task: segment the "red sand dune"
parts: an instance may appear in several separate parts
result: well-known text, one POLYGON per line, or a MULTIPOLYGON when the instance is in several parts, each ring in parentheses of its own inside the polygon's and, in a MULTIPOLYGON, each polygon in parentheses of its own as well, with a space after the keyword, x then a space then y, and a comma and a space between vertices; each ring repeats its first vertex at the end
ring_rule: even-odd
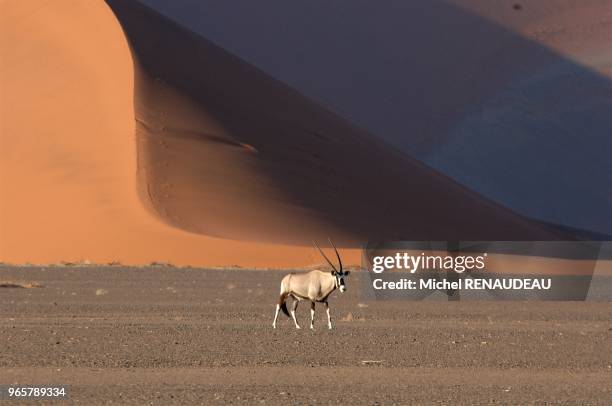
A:
POLYGON ((75 261, 139 263, 166 261, 178 264, 270 267, 301 266, 320 261, 309 243, 331 236, 347 249, 343 252, 349 263, 359 262, 358 244, 367 239, 557 239, 565 236, 488 201, 417 162, 406 157, 242 61, 133 1, 109 1, 113 9, 103 2, 49 2, 4 2, 1 6, 1 79, 0 260, 13 263, 75 261))
POLYGON ((183 264, 273 266, 295 266, 318 261, 312 249, 259 243, 231 241, 193 234, 166 225, 144 210, 136 192, 136 152, 133 90, 134 72, 129 47, 115 16, 104 2, 55 1, 51 2, 3 2, 0 17, 0 50, 1 107, 0 214, 0 261, 17 263, 44 263, 85 260, 96 262, 120 261, 126 263, 147 263, 154 260, 183 264))

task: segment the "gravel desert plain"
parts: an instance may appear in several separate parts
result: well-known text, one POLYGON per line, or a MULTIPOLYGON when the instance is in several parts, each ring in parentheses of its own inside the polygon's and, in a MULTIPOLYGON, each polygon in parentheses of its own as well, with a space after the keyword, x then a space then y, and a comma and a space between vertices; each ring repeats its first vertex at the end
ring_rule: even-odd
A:
POLYGON ((285 316, 275 331, 271 325, 280 278, 287 272, 160 267, 132 268, 117 266, 1 267, 0 276, 4 288, 0 288, 0 342, 0 375, 4 384, 68 384, 71 403, 79 404, 259 403, 264 404, 491 404, 609 404, 612 398, 612 302, 527 302, 367 301, 362 293, 368 274, 355 271, 348 279, 346 294, 334 293, 330 302, 335 329, 326 329, 324 309, 317 309, 315 331, 308 330, 308 305, 298 307, 298 316, 303 328, 297 331, 285 316))

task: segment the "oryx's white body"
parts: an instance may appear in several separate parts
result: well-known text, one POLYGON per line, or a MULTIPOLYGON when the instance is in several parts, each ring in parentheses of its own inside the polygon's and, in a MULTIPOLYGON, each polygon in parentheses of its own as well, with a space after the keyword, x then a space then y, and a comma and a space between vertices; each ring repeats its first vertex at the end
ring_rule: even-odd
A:
POLYGON ((326 308, 329 329, 333 328, 332 327, 328 301, 328 297, 334 290, 338 289, 343 293, 346 289, 343 277, 349 273, 343 271, 339 254, 336 249, 336 252, 340 266, 338 271, 325 255, 320 251, 323 256, 332 267, 334 271, 330 272, 315 270, 304 273, 292 273, 285 276, 281 281, 280 296, 277 304, 273 323, 273 327, 276 328, 276 324, 280 309, 289 317, 285 301, 288 297, 292 297, 293 302, 291 313, 296 328, 300 329, 295 313, 299 302, 303 300, 311 301, 311 320, 310 329, 314 328, 314 315, 316 302, 324 303, 326 308))

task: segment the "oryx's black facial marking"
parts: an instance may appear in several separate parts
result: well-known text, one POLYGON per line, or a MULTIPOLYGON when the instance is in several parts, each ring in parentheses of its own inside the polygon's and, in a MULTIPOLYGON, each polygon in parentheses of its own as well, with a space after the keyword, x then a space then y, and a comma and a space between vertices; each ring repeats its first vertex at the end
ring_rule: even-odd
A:
POLYGON ((342 294, 346 291, 346 286, 344 280, 344 275, 345 277, 348 273, 349 272, 339 271, 332 271, 332 275, 334 278, 334 284, 335 288, 339 289, 342 294))

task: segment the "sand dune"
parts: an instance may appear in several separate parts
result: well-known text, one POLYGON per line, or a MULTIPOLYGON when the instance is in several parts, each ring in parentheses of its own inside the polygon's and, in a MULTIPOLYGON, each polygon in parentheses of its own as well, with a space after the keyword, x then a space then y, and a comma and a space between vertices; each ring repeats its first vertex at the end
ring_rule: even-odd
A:
POLYGON ((327 111, 286 86, 135 1, 100 2, 2 3, 0 76, 2 81, 0 188, 0 261, 52 263, 62 260, 119 261, 130 264, 157 261, 196 265, 303 266, 319 260, 310 246, 311 240, 332 237, 346 248, 347 262, 359 262, 358 245, 368 239, 501 239, 566 239, 572 235, 524 218, 485 199, 423 165, 399 153, 376 138, 327 111))
POLYGON ((0 160, 0 261, 42 263, 85 260, 96 262, 120 261, 126 263, 145 263, 156 260, 182 264, 271 266, 297 266, 319 260, 311 249, 223 240, 189 233, 167 226, 144 210, 136 192, 136 154, 133 88, 134 75, 129 47, 115 16, 104 2, 55 1, 50 3, 28 2, 2 2, 0 76, 2 89, 0 107, 2 156, 0 160))

